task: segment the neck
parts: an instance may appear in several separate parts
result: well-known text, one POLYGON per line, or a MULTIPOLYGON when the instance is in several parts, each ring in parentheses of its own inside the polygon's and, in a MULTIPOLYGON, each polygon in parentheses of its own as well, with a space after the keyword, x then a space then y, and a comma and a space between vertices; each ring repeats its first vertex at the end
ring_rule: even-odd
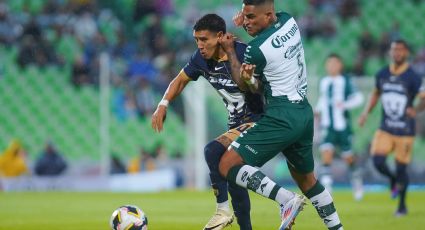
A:
POLYGON ((218 46, 218 50, 217 48, 216 51, 213 57, 213 59, 218 61, 226 57, 227 56, 225 51, 224 50, 221 46, 218 46))

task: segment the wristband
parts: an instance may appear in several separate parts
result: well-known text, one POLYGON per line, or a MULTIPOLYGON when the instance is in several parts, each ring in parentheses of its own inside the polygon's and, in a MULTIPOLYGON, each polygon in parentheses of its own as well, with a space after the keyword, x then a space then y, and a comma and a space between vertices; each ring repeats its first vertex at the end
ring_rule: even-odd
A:
POLYGON ((159 103, 158 106, 162 106, 160 105, 167 107, 168 107, 169 103, 170 102, 166 99, 162 99, 159 103))
POLYGON ((251 77, 249 81, 244 81, 249 85, 255 85, 257 81, 255 77, 251 77))

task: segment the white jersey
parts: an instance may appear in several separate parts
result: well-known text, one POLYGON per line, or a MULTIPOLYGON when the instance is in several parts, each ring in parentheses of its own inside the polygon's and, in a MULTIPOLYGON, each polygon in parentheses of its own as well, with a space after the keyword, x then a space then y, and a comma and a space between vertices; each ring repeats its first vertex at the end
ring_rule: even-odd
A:
POLYGON ((340 131, 344 130, 351 125, 350 124, 349 115, 347 111, 360 106, 363 102, 363 96, 360 92, 356 91, 354 85, 348 77, 342 76, 338 76, 334 77, 326 76, 320 82, 320 95, 318 103, 315 110, 321 114, 321 126, 324 128, 332 128, 333 130, 340 131))
POLYGON ((265 89, 265 98, 272 97, 286 96, 289 101, 299 101, 305 99, 307 92, 307 74, 303 47, 300 32, 296 22, 293 17, 286 13, 277 13, 278 19, 275 24, 261 32, 255 39, 250 42, 245 54, 245 58, 244 63, 256 63, 255 76, 261 79, 265 89))

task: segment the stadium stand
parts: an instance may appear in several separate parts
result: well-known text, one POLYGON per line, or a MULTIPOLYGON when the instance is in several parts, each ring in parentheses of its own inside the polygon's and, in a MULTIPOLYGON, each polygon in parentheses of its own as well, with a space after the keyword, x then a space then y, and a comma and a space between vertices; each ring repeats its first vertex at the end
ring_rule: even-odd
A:
MULTIPOLYGON (((169 81, 184 63, 194 49, 191 28, 194 19, 206 12, 217 11, 224 12, 224 8, 231 12, 240 8, 240 0, 200 1, 189 0, 161 1, 162 5, 152 5, 154 14, 160 15, 159 27, 153 26, 152 15, 142 15, 140 20, 134 20, 134 10, 137 0, 112 1, 90 1, 8 0, 0 3, 1 26, 0 31, 0 105, 0 149, 4 149, 12 138, 21 138, 31 157, 41 150, 46 139, 51 139, 70 158, 99 158, 99 123, 98 56, 101 51, 108 51, 112 57, 113 78, 122 82, 120 86, 131 98, 139 89, 136 83, 140 78, 147 78, 155 93, 154 97, 158 100, 169 81), (23 31, 33 15, 45 41, 56 55, 56 59, 52 61, 36 60, 22 67, 16 63, 23 44, 23 31), (127 75, 127 67, 135 54, 144 54, 143 58, 154 68, 153 77, 139 76, 133 77, 127 75), (72 64, 81 56, 90 71, 90 80, 76 87, 71 84, 72 74, 72 64), (90 28, 81 28, 80 36, 88 36, 88 40, 82 39, 77 32, 78 20, 84 12, 88 13, 86 18, 95 22, 95 34, 90 34, 90 28), (158 42, 151 44, 143 38, 153 36, 158 42), (14 32, 6 35, 4 30, 14 32)), ((417 26, 422 24, 425 1, 381 0, 368 1, 364 0, 355 1, 359 8, 359 14, 346 18, 341 16, 340 6, 329 3, 334 1, 320 1, 322 5, 314 3, 319 1, 284 0, 277 2, 277 7, 293 14, 297 19, 301 19, 311 11, 315 20, 319 22, 326 20, 326 14, 331 13, 335 33, 331 36, 324 36, 322 32, 305 41, 306 56, 310 78, 316 78, 324 74, 323 60, 331 52, 339 52, 346 62, 349 71, 353 73, 358 59, 359 48, 358 41, 364 29, 368 30, 376 41, 383 33, 406 38, 410 41, 414 50, 424 47, 425 39, 422 33, 417 33, 417 26), (374 20, 370 20, 370 14, 375 15, 374 20)), ((124 156, 135 156, 141 147, 153 151, 158 144, 163 144, 170 155, 184 153, 188 146, 188 137, 185 132, 181 109, 177 105, 167 119, 166 127, 168 135, 154 133, 150 127, 150 121, 146 114, 138 114, 136 118, 120 120, 113 114, 110 126, 111 140, 111 151, 124 156)), ((362 74, 371 77, 386 60, 375 53, 361 62, 362 74)), ((209 117, 224 117, 218 100, 209 100, 213 114, 209 117)), ((355 146, 363 149, 369 143, 371 132, 359 136, 355 146)), ((248 41, 249 37, 241 30, 229 26, 242 40, 248 41)), ((418 141, 415 148, 422 148, 424 144, 418 141)), ((217 122, 224 125, 224 118, 217 122)))

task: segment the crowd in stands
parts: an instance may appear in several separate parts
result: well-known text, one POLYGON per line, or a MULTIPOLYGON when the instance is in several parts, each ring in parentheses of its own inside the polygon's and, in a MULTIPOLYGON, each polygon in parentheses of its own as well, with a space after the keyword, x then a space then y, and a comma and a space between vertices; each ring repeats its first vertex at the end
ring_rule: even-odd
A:
MULTIPOLYGON (((38 154, 36 159, 33 161, 28 158, 27 153, 22 143, 16 139, 12 139, 8 147, 0 154, 0 183, 2 178, 12 178, 33 175, 44 177, 45 176, 52 177, 64 175, 68 167, 67 161, 63 154, 59 151, 51 141, 47 142, 43 150, 38 154)), ((157 145, 154 151, 150 152, 145 149, 141 148, 139 154, 128 160, 123 160, 118 154, 111 154, 110 165, 110 174, 123 174, 127 173, 132 174, 143 172, 151 172, 160 169, 171 169, 175 171, 176 175, 176 186, 183 186, 184 182, 184 167, 182 155, 178 154, 174 156, 169 156, 162 145, 157 145)), ((1 182, 0 184, 0 192, 1 190, 1 182)))
MULTIPOLYGON (((65 66, 71 76, 70 82, 77 87, 98 84, 99 66, 99 54, 104 51, 109 53, 112 59, 110 63, 114 88, 112 103, 114 113, 119 120, 148 116, 154 110, 158 96, 164 91, 169 82, 179 70, 195 48, 190 31, 191 25, 202 12, 194 11, 185 12, 183 29, 189 32, 181 32, 182 38, 178 39, 165 33, 163 18, 177 13, 171 0, 135 0, 130 25, 124 24, 124 19, 118 17, 115 9, 107 8, 107 4, 102 1, 87 0, 81 1, 73 0, 67 1, 47 0, 40 12, 34 13, 25 8, 16 12, 11 12, 6 1, 0 1, 0 42, 8 46, 12 45, 18 49, 16 62, 21 69, 31 65, 42 67, 52 65, 65 66)), ((334 18, 340 18, 342 22, 358 17, 361 13, 358 0, 309 0, 309 9, 302 15, 295 15, 306 40, 318 38, 331 39, 339 32, 334 18)), ((400 36, 399 23, 395 22, 393 28, 378 38, 373 37, 366 29, 358 39, 358 52, 352 72, 356 75, 364 75, 364 64, 371 56, 385 57, 389 43, 400 36)), ((414 59, 418 70, 423 73, 423 51, 414 59)), ((238 8, 230 4, 223 7, 222 11, 230 14, 238 8)))

